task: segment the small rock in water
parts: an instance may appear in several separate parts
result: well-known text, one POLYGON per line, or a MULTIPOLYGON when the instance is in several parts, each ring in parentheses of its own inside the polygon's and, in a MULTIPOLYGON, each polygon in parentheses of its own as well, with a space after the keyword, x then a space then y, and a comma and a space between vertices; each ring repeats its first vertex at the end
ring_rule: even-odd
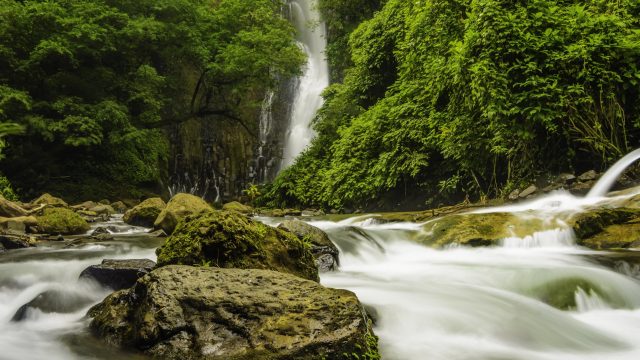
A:
POLYGON ((514 190, 508 195, 508 199, 514 201, 512 200, 517 200, 521 190, 517 189, 515 190, 514 190))
POLYGON ((96 236, 100 234, 110 234, 110 233, 107 228, 100 226, 101 227, 97 227, 91 234, 91 236, 96 236))
POLYGON ((12 318, 11 321, 15 322, 24 320, 27 316, 28 311, 31 309, 37 309, 44 313, 69 313, 77 311, 90 304, 94 300, 89 296, 75 292, 69 292, 61 290, 48 290, 40 294, 26 304, 20 307, 16 312, 12 318))
POLYGON ((118 290, 129 288, 134 285, 137 280, 151 271, 155 267, 156 263, 147 259, 138 259, 120 260, 104 259, 100 265, 94 265, 87 268, 80 273, 80 279, 91 279, 106 287, 118 290))
POLYGON ((339 251, 325 232, 318 228, 299 220, 285 220, 277 227, 292 233, 302 241, 308 241, 311 245, 312 252, 314 256, 316 266, 320 272, 325 272, 335 270, 339 265, 339 251))
POLYGON ((560 182, 564 184, 570 185, 576 181, 576 176, 572 174, 567 173, 563 173, 558 176, 558 182, 560 182))
POLYGON ((525 198, 535 193, 538 189, 535 185, 531 185, 519 194, 519 198, 525 198))
POLYGON ((27 248, 33 246, 30 238, 24 235, 12 234, 0 234, 0 244, 4 250, 12 250, 16 249, 27 248))
POLYGON ((596 171, 594 170, 590 170, 577 177, 578 181, 583 182, 589 181, 597 179, 598 175, 596 171))

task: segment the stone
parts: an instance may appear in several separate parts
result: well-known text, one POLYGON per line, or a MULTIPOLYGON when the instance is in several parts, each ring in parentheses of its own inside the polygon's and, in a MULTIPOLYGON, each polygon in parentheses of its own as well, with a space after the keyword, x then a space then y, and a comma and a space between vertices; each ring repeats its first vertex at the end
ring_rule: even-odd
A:
POLYGON ((517 196, 520 198, 526 198, 531 195, 532 195, 538 191, 538 189, 535 185, 531 185, 524 190, 517 196))
POLYGON ((103 199, 101 200, 97 203, 104 205, 110 205, 111 202, 107 199, 103 199))
POLYGON ((27 211, 16 203, 0 197, 0 217, 18 217, 27 216, 27 211))
POLYGON ((25 235, 5 233, 6 234, 0 234, 0 245, 3 249, 7 250, 11 250, 27 248, 35 246, 35 238, 30 237, 25 235))
POLYGON ((310 209, 306 209, 301 212, 302 217, 303 216, 314 217, 327 215, 322 210, 310 209))
POLYGON ((50 234, 57 234, 66 235, 81 234, 87 232, 90 228, 88 223, 82 217, 71 210, 59 207, 44 208, 43 215, 37 217, 38 226, 42 232, 50 234))
POLYGON ((213 211, 213 208, 205 201, 201 198, 190 194, 180 193, 174 196, 167 204, 167 205, 158 216, 154 224, 154 229, 163 229, 167 234, 171 234, 179 223, 179 221, 190 215, 196 215, 213 211))
POLYGON ((277 227, 290 232, 297 236, 301 240, 310 243, 312 252, 314 256, 316 265, 320 272, 325 272, 335 270, 339 267, 339 250, 324 231, 318 228, 299 220, 285 220, 277 227))
POLYGON ((235 211, 239 213, 246 214, 252 214, 254 211, 253 207, 246 205, 236 201, 228 203, 227 203, 223 205, 222 209, 228 211, 235 211))
POLYGON ((99 215, 107 215, 107 216, 115 214, 116 212, 110 205, 106 204, 100 204, 88 210, 94 212, 99 215))
POLYGON ((160 198, 150 198, 135 206, 126 212, 123 217, 123 221, 128 224, 136 226, 147 227, 147 228, 152 227, 158 216, 166 206, 166 203, 160 198))
POLYGON ((120 201, 119 201, 112 203, 111 206, 117 213, 123 214, 127 211, 128 207, 127 206, 124 202, 120 201))
POLYGON ((559 183, 570 185, 574 183, 577 179, 575 175, 568 173, 563 173, 558 176, 557 181, 559 183))
POLYGON ((37 219, 32 216, 23 216, 19 217, 8 218, 0 217, 0 230, 6 230, 13 231, 23 233, 28 232, 29 229, 37 226, 37 219))
POLYGON ((594 170, 590 170, 578 176, 577 180, 581 182, 585 182, 595 180, 598 178, 598 173, 594 170))
POLYGON ((38 295, 33 299, 18 309, 10 321, 16 322, 21 321, 27 318, 29 312, 36 309, 44 313, 71 313, 80 310, 93 302, 94 300, 91 296, 74 291, 54 290, 48 290, 38 295))
POLYGON ((224 268, 265 269, 286 272, 307 279, 318 281, 318 272, 309 246, 289 232, 274 228, 234 212, 220 211, 212 211, 204 214, 189 217, 180 223, 174 232, 156 252, 159 267, 173 264, 211 266, 224 268))
POLYGON ((163 231, 165 230, 157 230, 149 232, 149 235, 153 237, 165 237, 169 236, 163 231))
POLYGON ((101 226, 96 228, 95 228, 91 234, 91 236, 94 236, 102 234, 111 234, 107 228, 101 226))
POLYGON ((512 201, 517 200, 519 195, 521 191, 519 189, 515 189, 517 190, 513 190, 508 196, 508 199, 512 201))
POLYGON ((83 270, 80 275, 80 279, 86 279, 95 281, 101 285, 115 290, 119 290, 129 288, 134 285, 139 278, 149 273, 156 265, 153 261, 146 259, 136 259, 120 260, 104 259, 100 265, 93 265, 83 270))
POLYGON ((92 201, 85 201, 85 202, 71 206, 72 209, 77 210, 84 210, 86 211, 97 206, 98 204, 92 201))
POLYGON ((377 339, 371 328, 371 323, 356 296, 351 291, 326 288, 317 283, 288 274, 265 270, 202 268, 174 265, 157 269, 140 279, 133 288, 114 293, 89 311, 90 331, 97 337, 110 344, 139 351, 152 358, 181 359, 239 360, 296 359, 318 360, 323 359, 379 359, 377 339))
POLYGON ((573 215, 568 223, 573 229, 579 245, 598 250, 620 248, 628 248, 635 247, 640 238, 640 209, 619 208, 611 209, 599 208, 601 209, 593 209, 573 215))
POLYGON ((38 198, 32 201, 31 204, 35 206, 40 205, 47 205, 55 207, 68 207, 68 204, 63 200, 57 197, 55 197, 47 193, 45 193, 38 198))

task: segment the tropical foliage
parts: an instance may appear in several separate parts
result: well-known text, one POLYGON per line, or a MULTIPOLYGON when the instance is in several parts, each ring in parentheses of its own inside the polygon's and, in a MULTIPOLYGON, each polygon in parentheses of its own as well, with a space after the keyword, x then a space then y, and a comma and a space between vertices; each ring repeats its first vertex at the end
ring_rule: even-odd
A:
POLYGON ((378 207, 389 194, 409 200, 456 196, 500 195, 502 190, 523 181, 530 181, 538 176, 604 166, 640 143, 640 2, 633 0, 610 1, 606 0, 432 0, 418 1, 388 0, 372 18, 360 24, 350 35, 348 54, 353 65, 345 72, 344 81, 330 87, 325 93, 326 101, 315 122, 318 137, 298 161, 278 178, 262 200, 274 205, 306 205, 337 208, 373 205, 378 207))
POLYGON ((217 114, 231 121, 240 121, 235 113, 238 107, 252 106, 243 102, 248 92, 275 86, 276 78, 295 75, 304 59, 294 42, 293 29, 280 15, 281 0, 87 0, 35 1, 0 0, 0 120, 20 124, 26 131, 25 136, 8 138, 7 158, 1 164, 5 174, 27 191, 32 188, 43 189, 61 183, 72 185, 77 192, 82 184, 93 184, 88 192, 158 183, 166 169, 168 150, 166 134, 160 129, 191 118, 217 114))

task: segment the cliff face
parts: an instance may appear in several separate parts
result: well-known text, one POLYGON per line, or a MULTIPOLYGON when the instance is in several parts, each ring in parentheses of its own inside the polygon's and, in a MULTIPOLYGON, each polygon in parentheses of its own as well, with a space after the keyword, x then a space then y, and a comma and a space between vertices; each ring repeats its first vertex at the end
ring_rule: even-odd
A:
POLYGON ((247 96, 247 106, 240 111, 237 119, 220 116, 211 116, 200 118, 193 118, 169 129, 171 148, 167 189, 170 193, 185 192, 193 193, 211 201, 227 201, 237 199, 250 184, 261 184, 272 180, 279 170, 282 158, 283 144, 288 125, 290 110, 290 99, 295 88, 295 80, 283 81, 279 89, 271 95, 263 90, 247 96))

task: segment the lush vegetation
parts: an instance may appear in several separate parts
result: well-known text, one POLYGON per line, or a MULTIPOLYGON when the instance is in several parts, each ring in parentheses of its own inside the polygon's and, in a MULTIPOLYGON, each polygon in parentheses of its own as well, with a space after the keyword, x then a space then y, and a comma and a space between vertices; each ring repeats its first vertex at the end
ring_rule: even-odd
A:
POLYGON ((85 0, 37 1, 0 0, 0 123, 17 125, 26 132, 21 136, 7 137, 1 169, 27 198, 45 190, 61 193, 70 198, 91 198, 123 195, 140 186, 154 188, 166 174, 168 151, 167 137, 162 129, 190 118, 216 115, 229 121, 242 121, 236 115, 237 109, 260 105, 251 103, 246 94, 275 86, 276 79, 297 74, 304 58, 294 42, 293 29, 280 15, 282 1, 268 0, 85 0))
POLYGON ((350 35, 348 54, 353 65, 345 71, 344 82, 332 85, 325 93, 326 101, 314 124, 319 136, 293 166, 279 176, 263 199, 272 205, 302 205, 336 208, 389 205, 388 198, 425 203, 440 198, 499 196, 509 189, 542 175, 603 167, 637 145, 640 139, 640 2, 633 0, 531 0, 527 1, 495 0, 434 0, 416 1, 388 0, 372 18, 360 24, 350 35))

